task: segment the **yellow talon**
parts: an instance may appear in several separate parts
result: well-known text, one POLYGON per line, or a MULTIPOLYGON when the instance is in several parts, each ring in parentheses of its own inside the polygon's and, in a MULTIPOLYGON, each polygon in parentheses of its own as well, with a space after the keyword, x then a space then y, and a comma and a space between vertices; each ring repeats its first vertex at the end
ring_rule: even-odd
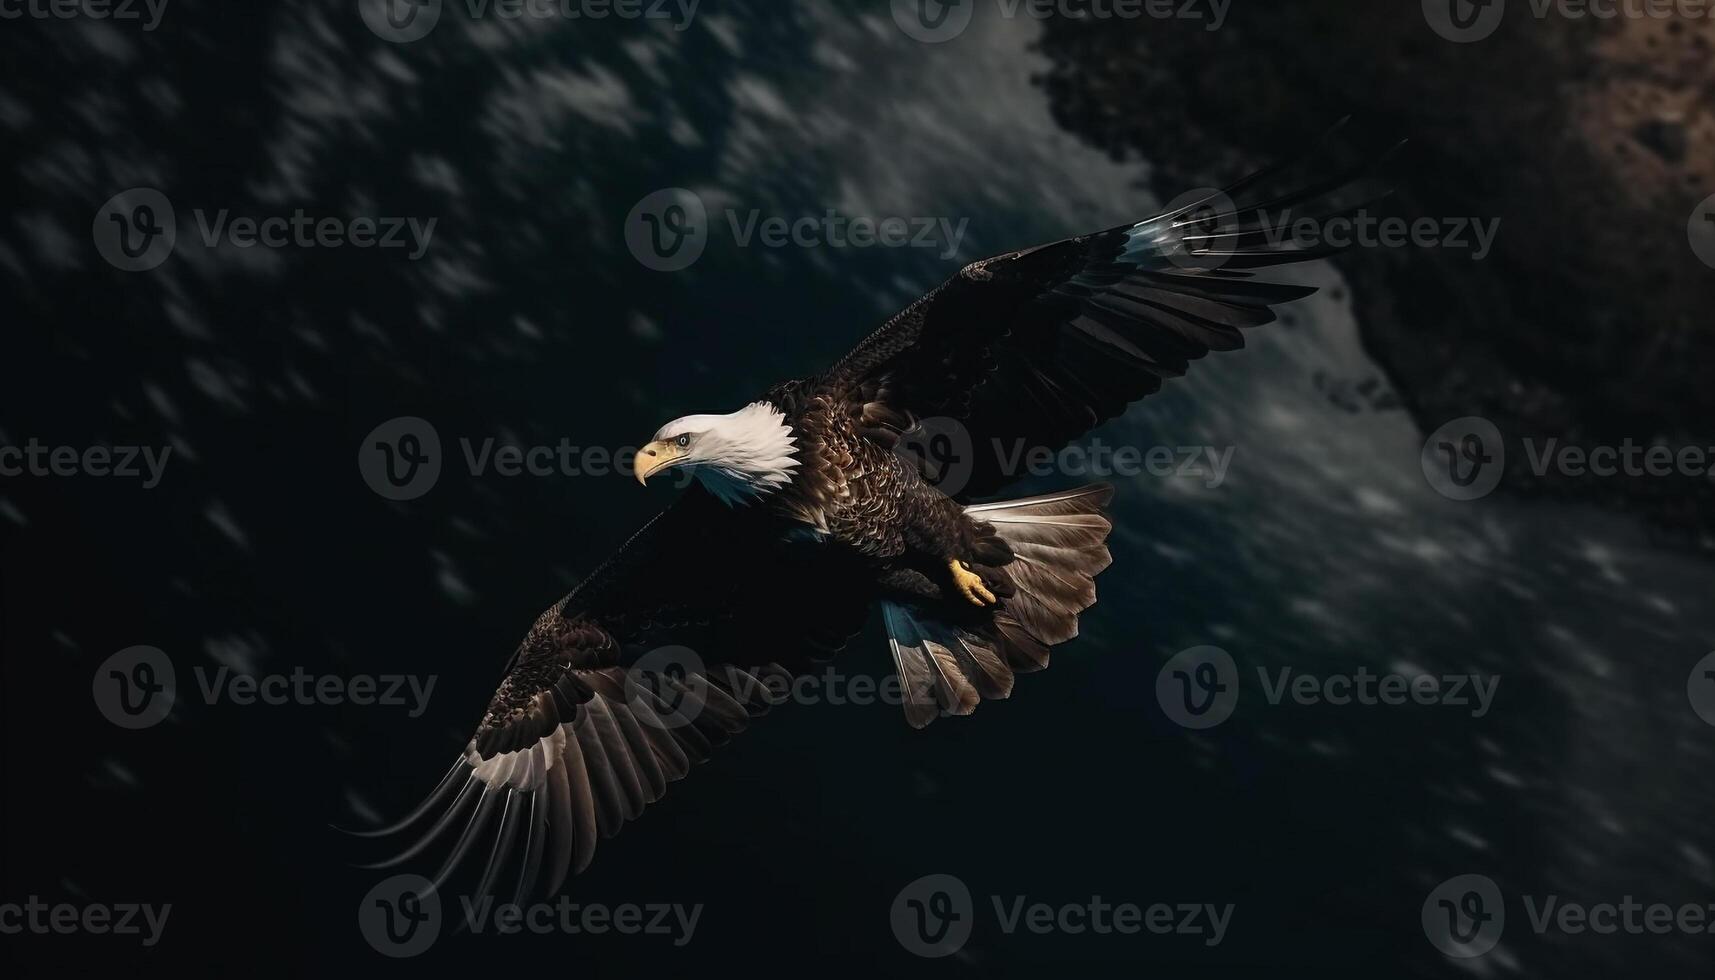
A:
POLYGON ((968 601, 979 607, 993 605, 998 601, 994 595, 985 585, 980 576, 970 570, 964 562, 955 559, 948 562, 955 587, 968 601))

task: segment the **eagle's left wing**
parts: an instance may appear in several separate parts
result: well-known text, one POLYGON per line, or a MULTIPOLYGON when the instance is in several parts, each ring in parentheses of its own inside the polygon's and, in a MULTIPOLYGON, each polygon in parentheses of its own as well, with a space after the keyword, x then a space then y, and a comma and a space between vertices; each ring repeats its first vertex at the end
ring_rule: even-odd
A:
POLYGON ((474 855, 485 864, 473 894, 486 895, 502 875, 517 880, 514 902, 542 883, 556 892, 567 874, 590 863, 598 836, 610 838, 698 762, 778 701, 788 676, 833 656, 862 625, 870 596, 867 576, 837 550, 779 541, 764 531, 761 509, 728 508, 694 485, 568 596, 540 616, 520 644, 465 750, 427 801, 399 824, 358 836, 383 837, 414 830, 422 835, 399 855, 370 867, 404 866, 433 849, 445 854, 431 880, 437 890, 474 855))
POLYGON ((1293 168, 1270 169, 1145 221, 975 262, 895 316, 825 374, 820 383, 844 403, 866 435, 888 446, 924 418, 950 416, 966 427, 974 453, 974 468, 962 487, 949 488, 960 500, 990 495, 1017 477, 1003 463, 1017 454, 984 452, 992 444, 1056 450, 1159 388, 1209 352, 1243 347, 1241 330, 1275 321, 1275 306, 1304 297, 1314 288, 1255 280, 1249 270, 1322 257, 1335 250, 1294 241, 1290 222, 1339 216, 1361 169, 1278 195, 1267 190, 1293 168))

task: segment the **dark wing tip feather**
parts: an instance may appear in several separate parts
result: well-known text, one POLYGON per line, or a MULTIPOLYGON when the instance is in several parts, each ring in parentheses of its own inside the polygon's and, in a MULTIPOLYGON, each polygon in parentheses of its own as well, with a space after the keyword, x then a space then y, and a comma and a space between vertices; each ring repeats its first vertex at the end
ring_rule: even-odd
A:
MULTIPOLYGON (((522 747, 500 749, 483 758, 478 745, 511 746, 518 740, 505 734, 483 738, 491 726, 514 726, 533 733, 541 719, 530 712, 490 712, 468 748, 426 801, 402 821, 363 836, 380 838, 409 832, 438 810, 438 818, 400 853, 365 868, 394 868, 421 858, 457 828, 457 837, 431 877, 433 889, 442 890, 467 867, 476 871, 472 893, 477 900, 500 891, 503 880, 512 880, 515 900, 544 886, 546 895, 558 892, 569 875, 583 871, 591 862, 598 838, 612 837, 664 795, 667 786, 781 699, 763 680, 786 673, 777 666, 744 669, 723 664, 683 682, 666 676, 661 694, 644 684, 627 684, 618 666, 567 672, 580 675, 575 686, 549 682, 568 701, 572 690, 586 692, 570 711, 555 705, 554 726, 522 747)), ((530 670, 527 662, 517 662, 513 673, 530 670)))
MULTIPOLYGON (((1277 321, 1279 306, 1306 298, 1316 287, 1254 278, 1258 270, 1329 257, 1341 249, 1281 232, 1294 215, 1331 218, 1386 198, 1366 192, 1374 175, 1401 143, 1354 166, 1335 164, 1333 146, 1344 120, 1300 157, 1255 172, 1206 197, 1143 221, 972 263, 872 334, 831 370, 825 382, 880 443, 894 441, 899 427, 886 421, 946 416, 959 420, 978 447, 997 441, 1055 450, 1160 388, 1211 352, 1242 348, 1243 331, 1277 321), (1192 214, 1213 203, 1212 213, 1192 214)), ((1017 477, 1002 461, 980 452, 959 496, 964 500, 992 495, 1017 477)))

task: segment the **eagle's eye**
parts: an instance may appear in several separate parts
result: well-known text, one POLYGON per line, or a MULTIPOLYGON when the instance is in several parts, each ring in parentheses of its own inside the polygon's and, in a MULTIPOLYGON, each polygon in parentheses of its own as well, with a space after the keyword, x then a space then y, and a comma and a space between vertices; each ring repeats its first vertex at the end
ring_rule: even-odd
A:
POLYGON ((690 434, 682 434, 675 440, 678 447, 683 448, 687 447, 690 441, 690 434))

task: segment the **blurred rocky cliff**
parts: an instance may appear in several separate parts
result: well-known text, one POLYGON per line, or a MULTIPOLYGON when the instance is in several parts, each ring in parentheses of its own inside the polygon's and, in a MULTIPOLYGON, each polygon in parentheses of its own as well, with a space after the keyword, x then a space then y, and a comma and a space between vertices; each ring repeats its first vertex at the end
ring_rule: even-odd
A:
POLYGON ((1169 198, 1187 186, 1225 182, 1286 154, 1348 113, 1356 118, 1335 149, 1354 160, 1389 140, 1409 139, 1387 175, 1398 192, 1383 208, 1404 217, 1501 219, 1493 251, 1481 260, 1452 249, 1356 249, 1338 261, 1352 285, 1366 342, 1426 434, 1456 416, 1486 416, 1508 437, 1507 490, 1593 500, 1647 514, 1678 540, 1715 546, 1715 486, 1707 476, 1600 480, 1535 474, 1515 440, 1557 438, 1570 445, 1715 446, 1715 389, 1708 376, 1715 359, 1715 270, 1699 259, 1688 238, 1715 187, 1715 19, 1577 19, 1517 2, 1489 37, 1459 44, 1438 35, 1416 1, 1241 3, 1218 31, 1197 20, 1048 21, 1042 46, 1055 67, 1044 81, 1062 124, 1116 155, 1137 155, 1154 163, 1156 188, 1169 198))

